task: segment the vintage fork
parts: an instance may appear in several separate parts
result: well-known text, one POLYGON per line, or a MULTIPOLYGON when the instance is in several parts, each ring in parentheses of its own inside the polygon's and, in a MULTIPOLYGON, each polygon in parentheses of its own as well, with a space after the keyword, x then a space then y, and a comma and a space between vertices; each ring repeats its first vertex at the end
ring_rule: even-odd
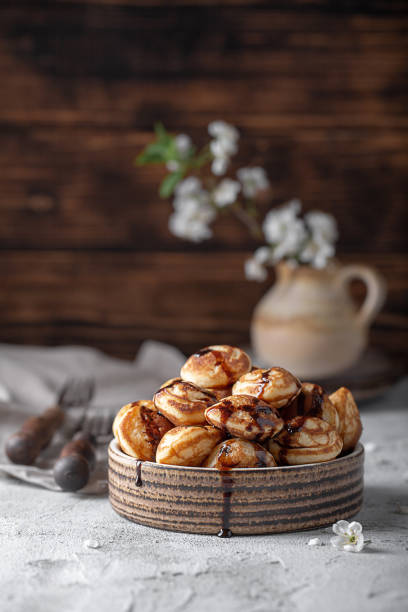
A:
POLYGON ((12 435, 6 442, 6 451, 7 455, 12 462, 17 464, 32 465, 42 450, 48 446, 52 439, 54 434, 64 420, 66 410, 75 406, 87 406, 92 398, 94 391, 94 381, 89 378, 74 378, 67 381, 62 387, 59 392, 56 404, 46 410, 38 416, 28 418, 23 424, 19 431, 12 435))
POLYGON ((63 448, 58 459, 55 464, 53 472, 55 481, 64 491, 76 491, 83 488, 88 483, 91 472, 95 465, 96 456, 95 449, 96 444, 100 444, 108 441, 112 436, 113 414, 86 413, 82 422, 81 428, 63 448))

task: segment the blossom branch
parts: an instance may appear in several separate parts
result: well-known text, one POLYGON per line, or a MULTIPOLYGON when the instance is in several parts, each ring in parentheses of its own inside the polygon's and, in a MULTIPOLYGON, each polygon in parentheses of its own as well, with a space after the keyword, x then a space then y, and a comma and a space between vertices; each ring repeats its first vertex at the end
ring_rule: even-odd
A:
POLYGON ((255 216, 246 211, 238 200, 229 208, 232 212, 248 229, 252 237, 258 240, 263 240, 263 234, 262 229, 255 216))

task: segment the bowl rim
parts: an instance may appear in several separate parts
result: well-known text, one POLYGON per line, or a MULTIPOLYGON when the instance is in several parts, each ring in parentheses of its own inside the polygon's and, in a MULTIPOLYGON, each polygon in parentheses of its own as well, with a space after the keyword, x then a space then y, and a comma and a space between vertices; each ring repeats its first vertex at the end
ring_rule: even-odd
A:
MULTIPOLYGON (((364 455, 364 445, 359 441, 353 451, 345 455, 328 461, 316 463, 311 463, 298 465, 255 468, 231 468, 225 472, 238 474, 254 472, 259 473, 272 473, 278 471, 297 470, 315 468, 328 465, 338 464, 359 456, 364 455)), ((212 468, 196 466, 181 466, 166 464, 160 464, 155 462, 140 460, 126 454, 120 449, 116 439, 114 437, 109 444, 109 448, 130 464, 135 464, 139 461, 144 465, 159 469, 167 469, 183 471, 194 471, 216 473, 221 473, 217 468, 212 468)))

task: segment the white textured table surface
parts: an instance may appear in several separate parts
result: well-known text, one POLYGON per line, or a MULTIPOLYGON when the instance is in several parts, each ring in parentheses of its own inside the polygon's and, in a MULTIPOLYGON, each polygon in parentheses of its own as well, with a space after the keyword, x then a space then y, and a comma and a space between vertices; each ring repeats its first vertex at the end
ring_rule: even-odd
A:
MULTIPOLYGON (((373 541, 362 553, 354 554, 336 551, 329 543, 330 529, 274 536, 238 537, 225 540, 215 537, 178 534, 150 529, 126 521, 113 512, 106 497, 91 497, 75 494, 53 492, 23 484, 6 477, 0 478, 0 536, 1 540, 0 609, 7 611, 97 611, 101 612, 162 611, 249 610, 259 612, 274 610, 289 611, 375 611, 400 612, 408 608, 408 379, 380 400, 362 407, 364 431, 363 442, 375 447, 366 454, 364 507, 358 518, 363 524, 365 536, 373 541), (320 535, 325 545, 312 548, 307 544, 312 535, 320 535), (90 549, 83 544, 88 539, 99 541, 100 549, 90 549)), ((2 427, 1 438, 7 437, 9 427, 2 427)))

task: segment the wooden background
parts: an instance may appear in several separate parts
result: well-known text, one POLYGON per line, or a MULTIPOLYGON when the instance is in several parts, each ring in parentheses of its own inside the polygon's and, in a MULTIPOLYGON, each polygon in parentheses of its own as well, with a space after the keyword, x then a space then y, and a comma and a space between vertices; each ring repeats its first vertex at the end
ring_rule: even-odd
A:
POLYGON ((207 122, 220 117, 238 126, 242 135, 240 164, 264 164, 273 184, 272 205, 298 195, 307 209, 321 208, 337 215, 341 231, 339 254, 344 262, 360 261, 375 265, 387 277, 390 298, 373 331, 373 341, 402 356, 408 343, 406 218, 407 214, 408 117, 407 113, 408 15, 406 1, 340 2, 311 1, 251 2, 102 0, 38 2, 2 1, 0 12, 0 244, 0 339, 4 342, 53 344, 62 343, 88 343, 120 356, 132 356, 144 337, 168 341, 188 350, 213 342, 246 343, 251 310, 269 285, 247 282, 241 264, 255 245, 235 220, 223 219, 212 242, 194 246, 171 237, 166 227, 171 205, 156 196, 161 171, 155 168, 134 168, 132 160, 151 137, 152 124, 160 118, 171 131, 188 131, 197 142, 204 140, 207 122))

